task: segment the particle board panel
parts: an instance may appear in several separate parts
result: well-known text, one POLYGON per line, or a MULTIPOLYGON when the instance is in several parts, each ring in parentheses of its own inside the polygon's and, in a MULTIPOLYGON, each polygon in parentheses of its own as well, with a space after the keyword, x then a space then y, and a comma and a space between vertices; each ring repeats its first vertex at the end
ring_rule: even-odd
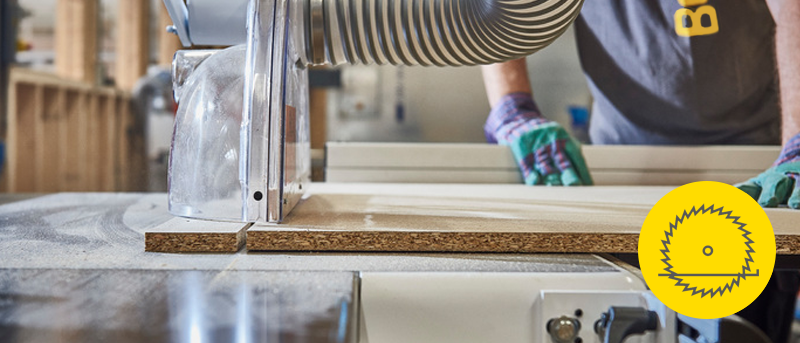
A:
POLYGON ((223 222, 190 219, 177 217, 145 231, 145 251, 156 252, 237 252, 245 244, 245 231, 251 225, 247 223, 223 222))
MULTIPOLYGON (((247 231, 247 250, 284 251, 377 251, 438 252, 503 252, 636 253, 640 228, 651 207, 674 187, 529 187, 518 185, 431 185, 409 184, 314 184, 303 200, 281 224, 256 224, 247 231)), ((800 211, 785 209, 766 209, 775 229, 779 254, 800 254, 800 211)))

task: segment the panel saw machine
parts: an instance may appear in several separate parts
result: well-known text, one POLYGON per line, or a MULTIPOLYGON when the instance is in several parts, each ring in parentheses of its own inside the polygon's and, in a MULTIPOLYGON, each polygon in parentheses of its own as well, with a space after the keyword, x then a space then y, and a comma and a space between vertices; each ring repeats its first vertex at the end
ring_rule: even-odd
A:
MULTIPOLYGON (((174 215, 199 219, 250 222, 279 222, 291 211, 309 185, 310 168, 308 66, 320 64, 382 64, 434 66, 457 66, 495 63, 523 57, 547 46, 567 29, 578 14, 583 0, 188 0, 164 0, 174 24, 167 29, 177 34, 184 46, 232 46, 221 50, 184 50, 176 53, 172 68, 175 100, 179 103, 172 142, 169 171, 169 210, 174 215)), ((590 255, 578 260, 584 264, 549 264, 544 273, 470 272, 362 272, 350 319, 358 324, 356 334, 342 336, 342 340, 365 342, 484 342, 488 341, 578 343, 666 342, 769 342, 758 329, 736 317, 702 321, 677 315, 652 296, 637 270, 613 258, 590 255)))

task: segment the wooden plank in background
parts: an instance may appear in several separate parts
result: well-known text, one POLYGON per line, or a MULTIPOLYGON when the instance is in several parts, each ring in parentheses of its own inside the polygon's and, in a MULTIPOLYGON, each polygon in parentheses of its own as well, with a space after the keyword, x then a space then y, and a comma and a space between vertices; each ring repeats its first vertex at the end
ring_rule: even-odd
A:
POLYGON ((115 167, 116 173, 115 190, 122 191, 134 191, 146 189, 147 185, 147 162, 145 156, 144 135, 142 123, 137 121, 136 114, 132 109, 129 99, 117 99, 115 106, 115 113, 116 121, 114 131, 114 135, 116 144, 115 151, 115 167))
POLYGON ((42 88, 30 83, 11 84, 8 128, 7 155, 7 165, 3 168, 8 172, 6 188, 9 192, 35 192, 37 188, 37 177, 32 171, 36 170, 36 164, 38 151, 36 147, 36 122, 42 110, 42 88))
MULTIPOLYGON (((327 105, 328 89, 315 87, 311 87, 309 94, 310 142, 312 151, 324 151, 326 141, 327 125, 327 105)), ((325 175, 324 156, 319 159, 315 159, 312 152, 311 181, 324 181, 325 175)))
POLYGON ((77 181, 75 184, 75 191, 83 191, 91 189, 90 184, 89 173, 90 165, 86 162, 89 160, 88 149, 88 144, 89 138, 88 134, 89 128, 89 116, 91 96, 91 92, 79 92, 78 96, 75 119, 73 125, 70 131, 73 136, 73 141, 76 145, 77 152, 76 157, 78 161, 74 161, 77 165, 74 170, 77 174, 77 181))
MULTIPOLYGON (((639 231, 650 208, 674 187, 530 187, 517 185, 323 184, 313 184, 306 197, 281 224, 256 224, 247 231, 247 250, 288 251, 384 251, 433 252, 506 252, 637 253, 639 231)), ((776 233, 777 250, 779 254, 800 254, 800 211, 785 209, 766 209, 776 233)))
POLYGON ((242 223, 211 221, 200 220, 176 217, 145 232, 145 250, 153 252, 236 252, 244 245, 246 229, 250 227, 250 223, 242 223))
POLYGON ((324 88, 311 88, 309 93, 310 111, 310 139, 311 149, 322 149, 325 147, 327 126, 326 122, 327 102, 327 98, 328 90, 324 88))
POLYGON ((8 156, 5 171, 0 174, 0 190, 12 192, 101 191, 122 190, 116 188, 115 155, 123 140, 131 139, 131 143, 124 152, 128 155, 124 161, 132 161, 124 170, 135 175, 120 185, 127 190, 142 189, 146 182, 143 125, 130 109, 130 95, 115 89, 92 86, 85 83, 65 80, 51 74, 16 68, 12 68, 9 81, 8 134, 6 141, 8 156), (125 119, 124 127, 118 126, 121 122, 118 117, 125 119))
POLYGON ((99 145, 98 164, 98 169, 100 173, 98 190, 103 191, 111 191, 115 189, 115 180, 114 176, 116 171, 114 167, 115 163, 114 156, 115 152, 114 148, 115 144, 115 131, 114 131, 116 120, 113 97, 106 95, 100 95, 98 105, 99 110, 95 115, 97 116, 98 128, 97 132, 99 145))
POLYGON ((99 131, 99 122, 97 116, 99 109, 99 94, 87 94, 88 97, 86 103, 87 112, 85 114, 85 133, 85 160, 84 189, 100 190, 100 181, 99 162, 98 164, 100 150, 99 131))
POLYGON ((97 78, 96 74, 97 62, 97 42, 98 0, 57 0, 56 4, 55 41, 55 54, 56 74, 67 79, 94 84, 97 78))
POLYGON ((150 1, 134 0, 118 0, 116 48, 115 77, 117 87, 126 90, 132 90, 137 81, 146 74, 149 57, 149 7, 150 1))
POLYGON ((61 127, 65 121, 66 115, 64 109, 64 94, 63 90, 57 87, 45 86, 43 94, 43 103, 44 107, 42 112, 36 123, 38 128, 36 132, 37 156, 36 170, 37 174, 37 191, 42 192, 56 192, 60 191, 61 140, 62 132, 61 127))
POLYGON ((158 55, 157 62, 159 66, 170 68, 175 52, 183 48, 177 35, 165 31, 167 26, 173 25, 163 1, 159 1, 158 25, 157 30, 159 32, 158 37, 158 55))
POLYGON ((82 190, 82 175, 81 170, 85 164, 84 161, 85 148, 84 144, 85 136, 82 131, 82 127, 84 123, 81 116, 84 111, 84 94, 75 90, 66 90, 64 94, 64 119, 61 123, 60 128, 60 141, 58 146, 59 156, 59 191, 78 191, 82 190))
POLYGON ((113 135, 119 137, 123 138, 116 141, 116 145, 114 150, 115 168, 115 189, 123 191, 127 191, 128 182, 130 171, 129 167, 130 157, 128 154, 129 151, 130 137, 127 133, 128 115, 128 106, 120 101, 116 101, 114 105, 114 116, 116 120, 113 135))
POLYGON ((125 137, 129 143, 128 147, 129 165, 129 177, 126 188, 130 191, 143 191, 148 189, 149 181, 149 172, 146 148, 144 121, 139 119, 134 109, 130 100, 126 99, 125 103, 127 108, 126 115, 127 121, 125 137))

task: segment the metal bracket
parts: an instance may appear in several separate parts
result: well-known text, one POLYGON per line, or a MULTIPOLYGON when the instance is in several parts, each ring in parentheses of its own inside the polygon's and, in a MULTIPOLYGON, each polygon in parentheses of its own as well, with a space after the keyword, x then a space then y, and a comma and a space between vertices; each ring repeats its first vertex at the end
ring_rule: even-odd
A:
POLYGON ((189 47, 192 45, 188 28, 188 10, 183 0, 163 0, 169 15, 173 22, 173 25, 166 28, 168 32, 171 32, 177 34, 181 42, 184 47, 189 47))
POLYGON ((622 343, 629 335, 642 334, 648 331, 655 331, 658 327, 658 315, 653 311, 638 307, 617 307, 611 306, 607 312, 602 314, 601 318, 595 324, 594 328, 596 333, 604 337, 604 343, 622 343))

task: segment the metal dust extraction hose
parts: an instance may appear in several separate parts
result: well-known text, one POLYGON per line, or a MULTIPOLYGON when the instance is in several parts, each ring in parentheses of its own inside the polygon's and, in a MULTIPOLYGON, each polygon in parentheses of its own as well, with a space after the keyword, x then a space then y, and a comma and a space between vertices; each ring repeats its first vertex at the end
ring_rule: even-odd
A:
MULTIPOLYGON (((527 56, 547 46, 562 34, 576 18, 584 0, 288 0, 293 8, 303 11, 294 24, 302 26, 306 64, 371 64, 459 66, 496 63, 527 56)), ((177 34, 184 46, 199 45, 236 45, 246 43, 246 17, 249 0, 190 0, 164 0, 174 24, 167 29, 177 34)))
POLYGON ((351 64, 364 63, 418 65, 455 66, 497 63, 523 57, 544 48, 562 34, 575 19, 584 0, 301 0, 305 14, 306 57, 311 64, 351 64))

